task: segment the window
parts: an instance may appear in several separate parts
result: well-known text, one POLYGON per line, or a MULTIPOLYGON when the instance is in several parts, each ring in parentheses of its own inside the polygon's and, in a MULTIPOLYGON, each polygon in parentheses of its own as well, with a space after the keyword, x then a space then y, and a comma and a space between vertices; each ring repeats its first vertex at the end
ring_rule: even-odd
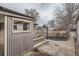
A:
POLYGON ((23 26, 23 30, 29 30, 30 28, 28 27, 30 27, 29 23, 24 23, 23 26))
POLYGON ((17 30, 17 25, 14 25, 14 30, 17 30))
POLYGON ((13 20, 13 31, 20 32, 24 32, 30 30, 30 22, 18 20, 13 20))

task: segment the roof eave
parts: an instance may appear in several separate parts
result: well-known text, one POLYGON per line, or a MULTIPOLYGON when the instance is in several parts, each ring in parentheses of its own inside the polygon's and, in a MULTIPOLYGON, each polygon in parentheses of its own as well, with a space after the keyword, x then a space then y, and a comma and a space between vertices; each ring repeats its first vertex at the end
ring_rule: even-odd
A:
POLYGON ((5 8, 1 6, 0 7, 0 11, 3 12, 5 12, 1 14, 12 16, 11 14, 16 15, 23 17, 32 19, 33 21, 34 19, 34 17, 28 16, 24 14, 11 10, 7 8, 5 8))

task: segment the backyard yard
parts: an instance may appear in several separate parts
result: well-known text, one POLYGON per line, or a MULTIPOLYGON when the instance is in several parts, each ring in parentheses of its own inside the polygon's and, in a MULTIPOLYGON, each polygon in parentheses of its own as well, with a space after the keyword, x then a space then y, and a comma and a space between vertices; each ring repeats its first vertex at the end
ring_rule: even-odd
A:
MULTIPOLYGON (((72 36, 67 40, 65 41, 61 40, 59 41, 58 39, 58 41, 52 38, 53 39, 48 39, 47 42, 41 45, 36 48, 35 48, 27 53, 24 54, 24 56, 75 56, 75 53, 74 40, 72 36)), ((64 37, 64 39, 65 39, 65 38, 64 37)))
POLYGON ((9 56, 79 56, 79 4, 77 3, 62 3, 64 4, 60 3, 60 4, 55 3, 57 4, 50 3, 52 4, 47 3, 43 3, 31 4, 23 3, 25 4, 0 4, 0 56, 6 56, 4 55, 9 56), (12 7, 14 8, 9 8, 12 7), (17 7, 17 11, 16 9, 17 7), (20 6, 22 7, 19 7, 20 6))

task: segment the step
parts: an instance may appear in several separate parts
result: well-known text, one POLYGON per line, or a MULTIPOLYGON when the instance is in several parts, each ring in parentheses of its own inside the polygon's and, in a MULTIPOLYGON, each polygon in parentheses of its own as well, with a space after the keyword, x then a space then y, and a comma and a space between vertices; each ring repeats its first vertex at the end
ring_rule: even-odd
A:
POLYGON ((41 36, 41 37, 34 39, 34 45, 35 45, 44 41, 45 41, 45 36, 41 36))
POLYGON ((35 41, 40 40, 46 37, 44 36, 43 36, 33 39, 35 41))
POLYGON ((34 42, 34 46, 35 45, 41 42, 45 41, 45 38, 38 40, 34 42))
POLYGON ((45 38, 45 41, 43 41, 35 45, 34 44, 34 48, 35 48, 47 42, 48 42, 45 38))
POLYGON ((37 38, 43 36, 45 35, 35 35, 34 38, 37 38))

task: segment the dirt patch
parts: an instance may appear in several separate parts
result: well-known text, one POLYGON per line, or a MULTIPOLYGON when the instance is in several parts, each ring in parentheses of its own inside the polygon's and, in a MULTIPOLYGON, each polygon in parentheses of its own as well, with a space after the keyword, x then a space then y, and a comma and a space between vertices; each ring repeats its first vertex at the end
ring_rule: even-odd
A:
POLYGON ((4 56, 4 45, 0 44, 0 56, 4 56))
POLYGON ((53 56, 57 55, 60 49, 59 45, 58 45, 54 43, 48 42, 36 48, 32 51, 31 56, 53 56))
POLYGON ((75 43, 75 52, 76 56, 79 56, 79 45, 76 41, 75 43))

